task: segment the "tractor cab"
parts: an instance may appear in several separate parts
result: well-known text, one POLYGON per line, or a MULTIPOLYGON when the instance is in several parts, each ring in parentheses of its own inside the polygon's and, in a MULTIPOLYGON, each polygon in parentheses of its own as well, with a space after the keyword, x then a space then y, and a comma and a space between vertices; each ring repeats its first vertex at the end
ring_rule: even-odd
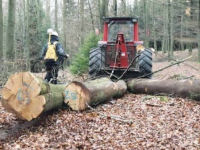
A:
POLYGON ((114 71, 116 76, 121 76, 125 71, 127 76, 135 77, 141 74, 147 74, 151 72, 152 68, 152 56, 151 51, 146 49, 142 46, 143 42, 139 41, 138 28, 138 19, 131 17, 112 17, 110 18, 104 18, 104 27, 103 40, 98 42, 98 48, 93 49, 90 51, 89 70, 89 74, 92 76, 96 76, 103 73, 112 74, 112 76, 114 71), (148 61, 148 66, 146 66, 146 61, 144 65, 144 59, 148 61))
POLYGON ((103 41, 111 42, 115 42, 117 34, 121 33, 122 34, 124 35, 125 39, 127 42, 131 42, 138 41, 138 22, 136 18, 123 18, 116 17, 112 18, 105 18, 104 27, 104 32, 103 41))

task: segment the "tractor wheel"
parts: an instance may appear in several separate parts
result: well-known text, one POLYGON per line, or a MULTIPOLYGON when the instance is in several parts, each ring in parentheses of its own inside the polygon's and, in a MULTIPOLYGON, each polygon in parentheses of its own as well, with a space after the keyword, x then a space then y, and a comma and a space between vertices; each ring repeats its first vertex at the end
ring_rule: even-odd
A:
POLYGON ((92 78, 93 77, 97 76, 100 71, 103 66, 104 68, 105 62, 105 54, 103 50, 102 51, 100 47, 97 48, 95 48, 90 51, 89 56, 89 74, 92 78))
POLYGON ((145 77, 146 78, 151 78, 152 76, 153 75, 149 73, 152 73, 152 54, 151 50, 147 49, 143 50, 145 51, 142 51, 139 57, 139 68, 141 75, 145 77))

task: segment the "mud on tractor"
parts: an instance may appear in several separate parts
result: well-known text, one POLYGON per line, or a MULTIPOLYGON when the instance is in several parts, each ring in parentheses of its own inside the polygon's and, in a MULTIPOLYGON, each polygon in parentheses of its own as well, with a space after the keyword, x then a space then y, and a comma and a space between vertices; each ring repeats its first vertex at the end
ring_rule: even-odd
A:
POLYGON ((104 27, 103 40, 98 42, 98 47, 91 49, 89 57, 89 74, 92 78, 101 75, 109 74, 111 78, 112 77, 121 78, 127 78, 131 77, 132 78, 140 76, 150 78, 152 71, 152 51, 149 49, 143 47, 143 41, 139 41, 139 34, 138 19, 131 17, 112 17, 110 18, 104 18, 104 27))

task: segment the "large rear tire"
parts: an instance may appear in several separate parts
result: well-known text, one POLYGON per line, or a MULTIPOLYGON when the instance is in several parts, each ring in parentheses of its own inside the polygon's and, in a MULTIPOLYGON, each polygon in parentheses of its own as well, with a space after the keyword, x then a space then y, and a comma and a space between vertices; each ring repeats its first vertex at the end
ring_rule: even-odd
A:
POLYGON ((139 69, 142 76, 146 78, 151 78, 152 76, 151 72, 152 74, 152 51, 148 49, 144 49, 146 50, 142 51, 139 57, 139 69))
POLYGON ((102 51, 100 47, 96 48, 95 48, 90 51, 89 56, 89 75, 92 77, 94 77, 98 75, 103 67, 105 66, 105 52, 103 50, 102 51))

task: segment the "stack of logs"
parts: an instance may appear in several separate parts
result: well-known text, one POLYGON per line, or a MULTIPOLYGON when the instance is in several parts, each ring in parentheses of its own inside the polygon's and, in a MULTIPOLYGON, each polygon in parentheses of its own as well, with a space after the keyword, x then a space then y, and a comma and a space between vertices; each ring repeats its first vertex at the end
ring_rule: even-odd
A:
POLYGON ((74 81, 70 83, 54 85, 50 84, 35 76, 29 72, 20 72, 10 76, 6 84, 1 92, 2 98, 1 102, 4 108, 13 113, 18 117, 24 120, 28 120, 29 121, 37 117, 44 112, 57 108, 61 107, 65 103, 73 110, 79 111, 84 110, 88 108, 88 106, 98 105, 100 103, 111 100, 113 98, 121 97, 128 91, 133 93, 156 94, 162 95, 163 94, 167 94, 180 97, 186 97, 191 98, 196 100, 200 100, 200 81, 196 80, 182 80, 178 81, 174 80, 161 80, 139 79, 132 79, 126 82, 122 80, 114 82, 107 78, 102 78, 85 82, 80 82, 74 81))

